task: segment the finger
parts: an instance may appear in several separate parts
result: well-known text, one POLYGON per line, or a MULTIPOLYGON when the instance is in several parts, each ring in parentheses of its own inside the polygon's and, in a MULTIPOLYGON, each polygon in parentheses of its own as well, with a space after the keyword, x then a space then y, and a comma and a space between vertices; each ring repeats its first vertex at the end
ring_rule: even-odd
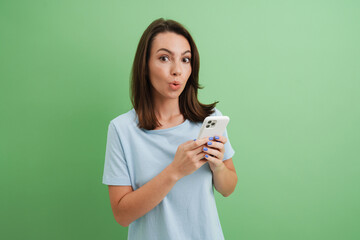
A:
POLYGON ((206 160, 214 164, 214 165, 218 165, 222 163, 222 161, 217 158, 213 157, 208 154, 206 154, 205 157, 206 160))
POLYGON ((192 154, 196 155, 202 152, 203 152, 203 147, 206 145, 202 145, 198 147, 192 150, 191 149, 192 154))
POLYGON ((224 144, 220 142, 211 141, 207 141, 206 145, 208 146, 206 147, 218 149, 219 150, 223 150, 224 148, 224 144))
POLYGON ((197 148, 203 145, 207 142, 208 138, 200 138, 202 139, 198 139, 194 140, 185 146, 184 150, 192 150, 197 148))
POLYGON ((227 138, 224 136, 216 136, 215 135, 214 140, 220 142, 224 144, 227 142, 227 138))
POLYGON ((207 154, 201 151, 200 153, 195 156, 195 160, 198 161, 202 161, 200 160, 205 159, 205 155, 207 154))
POLYGON ((219 150, 205 147, 203 147, 203 151, 208 155, 212 155, 217 158, 221 160, 224 157, 222 157, 223 155, 219 150))
POLYGON ((208 162, 209 161, 205 159, 203 160, 199 160, 200 164, 200 166, 201 166, 208 162))

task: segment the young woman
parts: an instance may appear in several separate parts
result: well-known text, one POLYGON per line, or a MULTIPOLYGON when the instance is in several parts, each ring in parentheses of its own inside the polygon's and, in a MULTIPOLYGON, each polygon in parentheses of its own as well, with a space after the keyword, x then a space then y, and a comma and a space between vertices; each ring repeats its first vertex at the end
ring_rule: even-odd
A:
POLYGON ((217 102, 207 105, 200 103, 197 98, 198 88, 199 56, 196 45, 188 31, 178 22, 161 18, 151 23, 143 34, 139 42, 132 69, 132 103, 134 108, 110 121, 107 140, 103 181, 109 188, 110 202, 115 219, 121 226, 128 226, 128 240, 145 240, 149 239, 164 240, 189 240, 193 239, 210 240, 224 239, 215 203, 213 187, 224 196, 229 196, 234 190, 238 180, 232 159, 234 152, 227 138, 227 132, 222 136, 215 136, 210 138, 196 139, 203 120, 210 115, 222 115, 215 107, 217 102))

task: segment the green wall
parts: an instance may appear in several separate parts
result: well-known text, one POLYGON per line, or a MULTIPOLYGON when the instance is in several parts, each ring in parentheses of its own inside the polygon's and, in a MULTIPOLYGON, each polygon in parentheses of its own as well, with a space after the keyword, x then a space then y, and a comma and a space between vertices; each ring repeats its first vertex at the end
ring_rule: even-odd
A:
POLYGON ((110 206, 107 186, 101 184, 105 152, 107 128, 110 120, 130 109, 129 88, 129 75, 137 44, 143 31, 155 19, 161 17, 177 20, 188 28, 197 43, 201 58, 200 81, 205 88, 200 92, 200 100, 206 103, 219 100, 218 108, 231 119, 228 129, 230 139, 236 153, 233 159, 239 179, 236 191, 227 199, 216 193, 217 205, 226 239, 267 240, 320 240, 360 239, 360 156, 359 152, 360 140, 360 28, 359 1, 279 1, 154 1, 0 1, 0 156, 1 198, 0 209, 1 239, 126 239, 127 229, 117 224, 113 218, 110 206))

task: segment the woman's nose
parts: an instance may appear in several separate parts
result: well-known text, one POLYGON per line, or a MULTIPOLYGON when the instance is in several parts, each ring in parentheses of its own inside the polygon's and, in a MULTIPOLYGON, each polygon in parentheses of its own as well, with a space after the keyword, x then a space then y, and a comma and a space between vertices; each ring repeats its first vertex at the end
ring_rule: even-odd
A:
POLYGON ((179 76, 181 75, 182 70, 181 63, 177 62, 176 61, 173 65, 172 69, 171 72, 172 70, 172 75, 179 76))

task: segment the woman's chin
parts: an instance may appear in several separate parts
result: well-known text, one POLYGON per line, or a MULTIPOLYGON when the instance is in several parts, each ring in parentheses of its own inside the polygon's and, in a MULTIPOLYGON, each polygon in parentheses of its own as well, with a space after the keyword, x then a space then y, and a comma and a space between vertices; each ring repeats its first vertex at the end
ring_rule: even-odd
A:
POLYGON ((178 99, 180 95, 181 94, 171 94, 170 96, 169 94, 167 98, 170 99, 178 99))
POLYGON ((167 92, 162 92, 159 94, 159 92, 157 92, 158 94, 155 94, 155 96, 157 95, 159 97, 163 100, 165 100, 178 99, 182 92, 183 91, 174 91, 170 92, 166 91, 167 92))

